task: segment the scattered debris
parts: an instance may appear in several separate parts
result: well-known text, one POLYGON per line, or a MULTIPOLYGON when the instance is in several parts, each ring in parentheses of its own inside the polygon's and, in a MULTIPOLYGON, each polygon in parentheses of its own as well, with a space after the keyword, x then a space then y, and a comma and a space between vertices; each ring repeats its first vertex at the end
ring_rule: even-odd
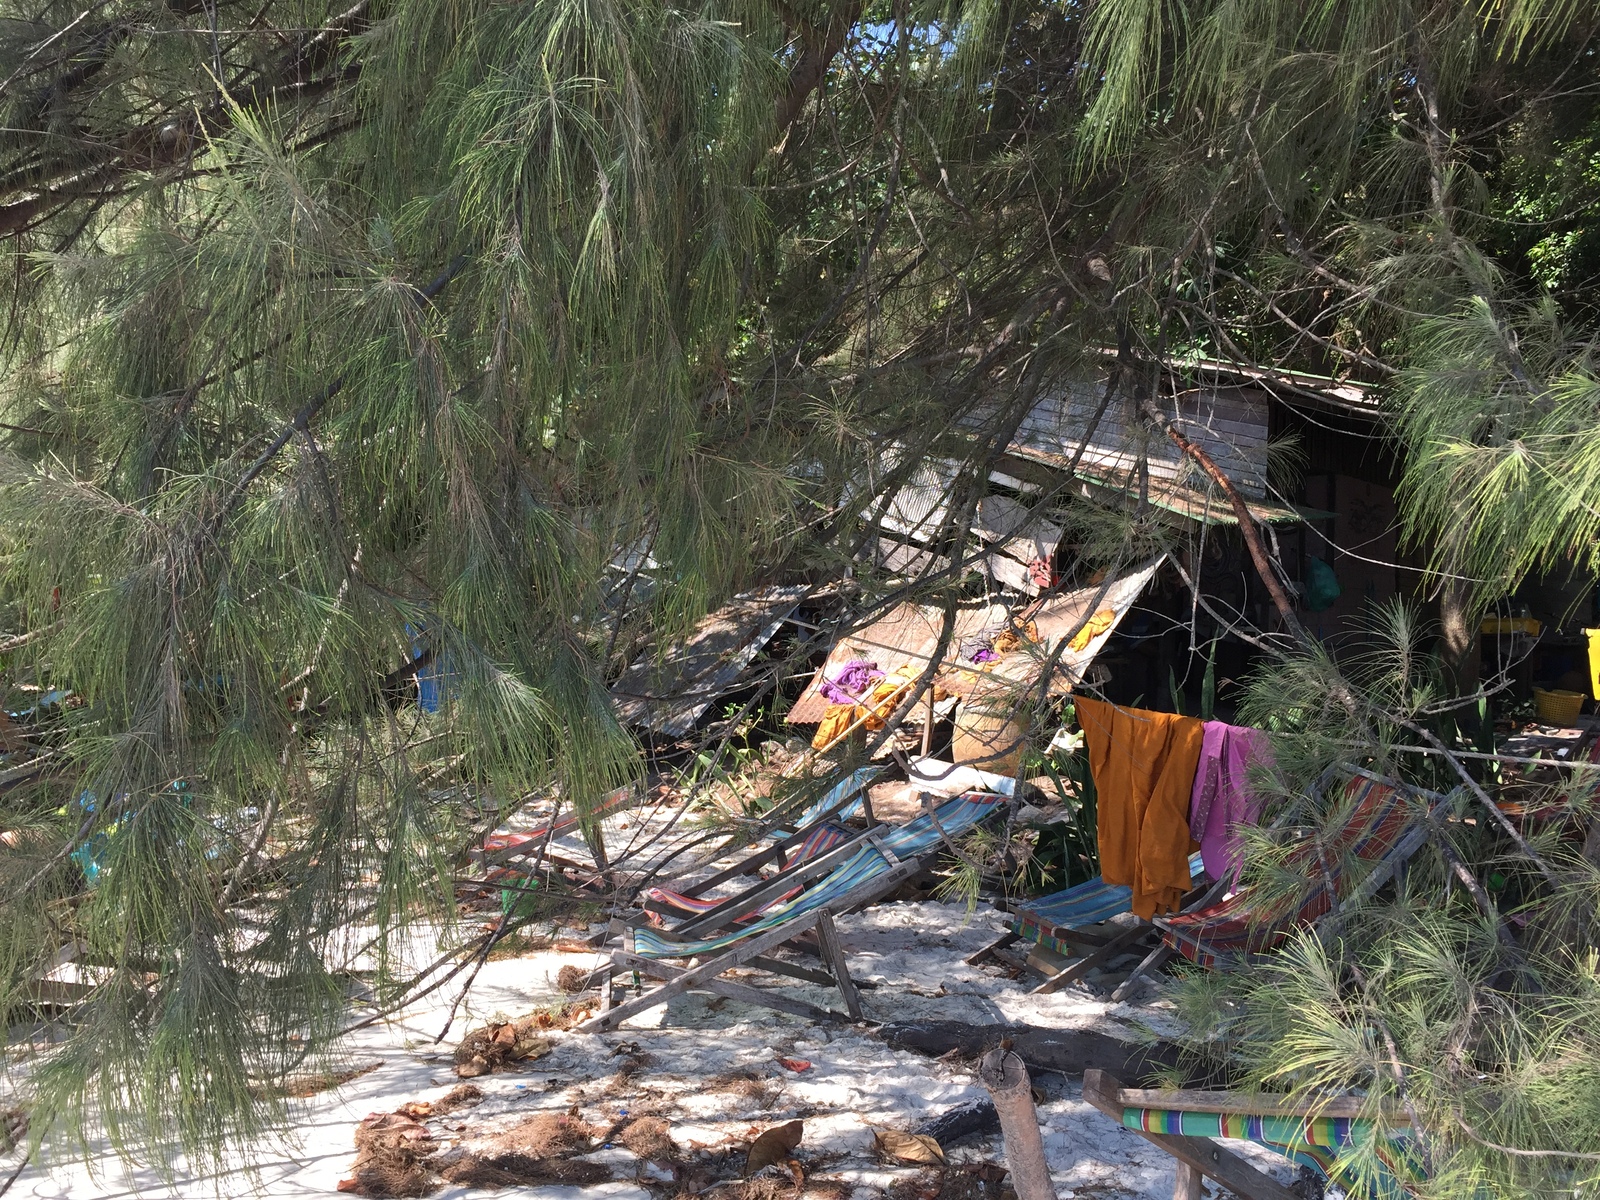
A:
POLYGON ((758 1108, 770 1107, 780 1087, 765 1076, 747 1068, 719 1073, 704 1082, 700 1090, 705 1093, 731 1093, 748 1099, 758 1108))
POLYGON ((619 722, 639 726, 661 737, 681 737, 689 733, 702 713, 734 683, 810 590, 806 585, 790 585, 743 593, 702 620, 689 637, 661 653, 652 650, 641 654, 612 687, 619 722))
POLYGON ((1007 1182, 1008 1171, 1003 1166, 990 1162, 965 1164, 954 1169, 924 1171, 896 1183, 887 1190, 888 1200, 1016 1200, 1016 1194, 1007 1182))
POLYGON ((369 1197, 417 1197, 429 1195, 438 1188, 438 1177, 421 1163, 440 1148, 425 1125, 399 1112, 370 1114, 361 1122, 354 1134, 357 1155, 351 1176, 338 1182, 337 1191, 369 1197))
POLYGON ((470 1084, 460 1084, 437 1101, 414 1101, 401 1105, 396 1111, 413 1119, 422 1120, 444 1116, 481 1103, 484 1097, 480 1088, 470 1084))
POLYGON ((671 1160, 677 1157, 676 1145, 671 1138, 668 1122, 661 1118, 653 1116, 642 1116, 628 1120, 611 1138, 644 1160, 671 1160))
POLYGON ((468 1033, 457 1047, 454 1058, 456 1074, 462 1078, 474 1078, 507 1068, 507 1064, 524 1062, 543 1057, 554 1045, 544 1034, 556 1030, 564 1030, 584 1019, 597 1004, 595 999, 566 1005, 554 1011, 542 1011, 512 1022, 494 1023, 468 1033))
POLYGON ((465 1154, 441 1168, 441 1175, 449 1183, 471 1187, 515 1187, 546 1184, 561 1184, 588 1186, 611 1179, 611 1172, 601 1164, 558 1158, 539 1160, 513 1151, 501 1154, 483 1155, 465 1154))

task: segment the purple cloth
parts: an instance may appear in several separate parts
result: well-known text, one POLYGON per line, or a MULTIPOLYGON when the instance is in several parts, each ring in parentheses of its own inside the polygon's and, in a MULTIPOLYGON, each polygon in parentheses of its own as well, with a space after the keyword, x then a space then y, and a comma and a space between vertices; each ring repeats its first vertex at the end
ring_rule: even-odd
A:
POLYGON ((959 646, 959 657, 973 663, 981 663, 998 659, 999 655, 992 650, 993 635, 964 640, 959 646))
POLYGON ((1264 731, 1209 721, 1204 724, 1203 742, 1191 799, 1190 834, 1199 843, 1206 872, 1213 880, 1236 879, 1243 862, 1242 840, 1237 828, 1257 823, 1262 803, 1251 794, 1249 775, 1252 765, 1269 766, 1274 762, 1270 741, 1264 731))
POLYGON ((825 673, 818 690, 823 698, 834 704, 855 704, 860 702, 870 685, 885 676, 874 661, 856 659, 849 661, 831 675, 825 673))

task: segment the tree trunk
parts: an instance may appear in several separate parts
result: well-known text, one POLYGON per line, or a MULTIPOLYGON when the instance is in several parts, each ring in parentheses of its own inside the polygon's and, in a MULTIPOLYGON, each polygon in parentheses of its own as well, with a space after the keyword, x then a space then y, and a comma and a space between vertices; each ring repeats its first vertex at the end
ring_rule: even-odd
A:
POLYGON ((1439 601, 1443 643, 1443 658, 1447 678, 1456 695, 1464 695, 1476 690, 1479 680, 1479 632, 1475 620, 1476 598, 1470 581, 1449 577, 1442 584, 1439 601))
POLYGON ((1007 1049, 998 1047, 986 1054, 980 1062, 978 1077, 990 1093, 1000 1120, 1006 1160, 1018 1200, 1057 1200, 1046 1160, 1033 1099, 1030 1078, 1021 1058, 1007 1049))

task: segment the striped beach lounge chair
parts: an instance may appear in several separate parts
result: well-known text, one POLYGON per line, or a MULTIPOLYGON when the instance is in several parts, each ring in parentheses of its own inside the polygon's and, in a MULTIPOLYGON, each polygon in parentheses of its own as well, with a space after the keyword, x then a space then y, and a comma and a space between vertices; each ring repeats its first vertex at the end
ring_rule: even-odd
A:
POLYGON ((1083 1098, 1127 1129, 1169 1152, 1177 1161, 1173 1200, 1200 1200, 1203 1179, 1209 1178, 1243 1200, 1299 1200, 1299 1194, 1230 1150, 1217 1144, 1217 1139, 1245 1140, 1267 1147, 1324 1179, 1339 1183, 1354 1200, 1401 1200, 1409 1194, 1405 1182, 1423 1177, 1409 1143, 1410 1122, 1403 1112, 1390 1109, 1373 1112, 1374 1105, 1364 1097, 1346 1096, 1296 1103, 1285 1098, 1218 1091, 1130 1089, 1102 1070, 1085 1071, 1083 1098), (1370 1150, 1374 1166, 1362 1174, 1369 1185, 1352 1192, 1353 1174, 1341 1169, 1355 1149, 1370 1150))
POLYGON ((1440 797, 1362 773, 1349 780, 1343 797, 1350 811, 1338 831, 1320 847, 1309 839, 1291 851, 1289 866, 1307 881, 1296 902, 1267 903, 1248 887, 1218 903, 1170 917, 1158 917, 1154 922, 1162 931, 1164 949, 1208 968, 1229 965, 1277 947, 1292 930, 1319 922, 1338 907, 1367 899, 1395 874, 1428 837, 1421 806, 1433 807, 1440 797))
MULTIPOLYGON (((1015 969, 1036 970, 1028 960, 1006 951, 1019 940, 1034 943, 1071 961, 1032 990, 1036 994, 1051 993, 1125 952, 1153 932, 1153 926, 1144 921, 1113 932, 1092 932, 1091 928, 1131 911, 1131 889, 1124 885, 1110 885, 1098 877, 1017 906, 1010 931, 966 960, 973 965, 989 960, 999 961, 1015 969)), ((1199 853, 1190 857, 1190 879, 1198 879, 1204 874, 1199 853)), ((1194 899, 1197 904, 1217 895, 1209 889, 1194 899)))
MULTIPOLYGON (((702 886, 688 891, 677 891, 664 887, 650 887, 644 894, 643 906, 652 916, 651 924, 660 924, 660 916, 668 913, 689 916, 702 915, 732 901, 731 897, 699 895, 702 886)), ((825 822, 813 828, 796 847, 793 854, 780 864, 780 872, 790 871, 859 836, 851 830, 832 822, 825 822)), ((789 891, 745 912, 736 919, 741 922, 758 916, 767 909, 798 894, 801 886, 797 885, 789 891)))
MULTIPOLYGON (((539 847, 549 840, 578 827, 580 823, 580 816, 569 807, 553 821, 528 830, 491 833, 469 855, 481 863, 488 865, 506 862, 522 856, 537 853, 539 847)), ((629 808, 639 798, 635 788, 628 786, 617 789, 605 797, 594 814, 594 820, 603 820, 629 808)))
POLYGON ((813 1018, 829 1018, 828 1011, 774 991, 719 979, 731 967, 750 966, 838 989, 851 1019, 859 1019, 861 1006, 833 925, 833 916, 875 901, 919 873, 943 846, 945 837, 955 838, 1006 810, 1006 798, 991 793, 968 793, 934 806, 925 799, 925 810, 903 826, 874 830, 747 894, 735 908, 760 905, 810 878, 816 879, 789 901, 772 905, 757 919, 728 930, 739 919, 727 912, 699 916, 673 932, 619 923, 622 943, 596 977, 601 989, 601 1012, 578 1028, 597 1033, 687 991, 700 990, 813 1018), (769 956, 779 946, 814 930, 826 973, 769 956), (619 973, 662 981, 632 1000, 614 1005, 611 978, 619 973), (672 966, 669 959, 699 959, 692 967, 672 966))
POLYGON ((856 770, 831 786, 823 796, 810 805, 795 823, 798 828, 708 877, 674 887, 663 884, 645 890, 639 902, 650 924, 661 924, 666 917, 728 916, 732 920, 744 920, 795 894, 801 884, 797 883, 789 891, 773 892, 767 880, 732 896, 713 896, 708 894, 733 880, 758 874, 765 867, 776 865, 780 874, 792 875, 817 858, 860 836, 839 824, 862 810, 866 788, 884 769, 875 765, 856 770), (747 901, 755 890, 762 892, 761 901, 747 901))

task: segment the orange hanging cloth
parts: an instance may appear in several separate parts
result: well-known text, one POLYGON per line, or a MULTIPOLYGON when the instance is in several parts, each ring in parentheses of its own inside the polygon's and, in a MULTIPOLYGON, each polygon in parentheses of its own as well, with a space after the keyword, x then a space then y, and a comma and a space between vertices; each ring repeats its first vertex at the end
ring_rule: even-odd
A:
POLYGON ((1143 919, 1176 909, 1184 893, 1190 889, 1189 857, 1198 847, 1189 834, 1189 804, 1203 742, 1204 723, 1198 719, 1128 708, 1076 696, 1073 701, 1085 739, 1097 795, 1097 830, 1102 876, 1106 883, 1130 886, 1133 912, 1143 919))

